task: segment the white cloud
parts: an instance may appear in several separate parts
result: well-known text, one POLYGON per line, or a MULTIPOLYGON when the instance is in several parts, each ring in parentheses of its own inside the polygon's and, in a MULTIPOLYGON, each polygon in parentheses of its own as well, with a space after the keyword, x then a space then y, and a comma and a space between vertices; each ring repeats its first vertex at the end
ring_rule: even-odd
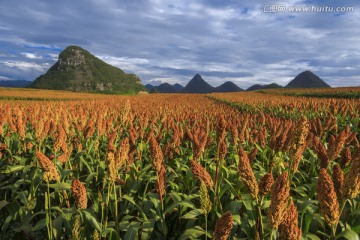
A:
POLYGON ((48 53, 47 56, 51 57, 52 60, 57 61, 58 59, 58 54, 48 53))
POLYGON ((100 59, 109 64, 117 67, 128 72, 136 73, 143 70, 142 69, 141 66, 142 66, 149 63, 150 62, 146 59, 138 58, 120 57, 106 56, 96 56, 100 59))
POLYGON ((41 64, 33 62, 15 61, 4 61, 6 62, 2 62, 2 64, 8 67, 13 68, 18 68, 19 70, 26 71, 35 71, 42 72, 46 70, 46 69, 50 67, 50 64, 46 63, 41 63, 41 64))
POLYGON ((33 53, 24 52, 22 53, 21 53, 25 58, 32 59, 42 59, 43 57, 33 53))
POLYGON ((155 85, 160 85, 162 83, 168 83, 173 85, 174 84, 179 83, 179 79, 175 78, 171 78, 167 77, 169 78, 155 78, 148 82, 149 83, 155 85))
POLYGON ((146 59, 138 58, 120 57, 106 56, 97 56, 97 57, 110 64, 116 65, 129 64, 146 64, 150 62, 146 59))
POLYGON ((3 76, 0 76, 0 80, 14 80, 11 78, 3 76))

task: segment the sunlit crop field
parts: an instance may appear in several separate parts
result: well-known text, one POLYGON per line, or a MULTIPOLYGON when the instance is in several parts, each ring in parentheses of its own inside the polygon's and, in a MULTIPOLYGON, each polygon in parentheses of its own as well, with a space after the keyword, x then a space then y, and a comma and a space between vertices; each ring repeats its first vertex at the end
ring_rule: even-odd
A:
POLYGON ((276 93, 239 93, 199 95, 195 94, 151 94, 139 96, 116 96, 49 91, 0 89, 0 239, 229 239, 359 239, 360 229, 360 115, 360 100, 356 98, 321 98, 280 95, 276 93))

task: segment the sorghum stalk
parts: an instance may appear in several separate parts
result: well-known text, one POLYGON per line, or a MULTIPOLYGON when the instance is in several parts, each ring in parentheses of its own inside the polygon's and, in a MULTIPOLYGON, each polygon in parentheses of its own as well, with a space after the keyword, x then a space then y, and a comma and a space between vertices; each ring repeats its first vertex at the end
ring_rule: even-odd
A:
POLYGON ((344 182, 344 175, 342 170, 340 166, 338 165, 334 165, 333 168, 332 179, 337 196, 339 204, 341 201, 341 195, 344 182))
POLYGON ((86 209, 87 207, 87 202, 86 189, 79 180, 75 179, 73 179, 72 182, 71 189, 76 201, 77 207, 80 209, 86 209))
POLYGON ((94 230, 93 235, 93 239, 96 240, 101 240, 101 238, 100 233, 96 230, 94 230))
POLYGON ((207 187, 201 180, 200 185, 199 194, 200 198, 201 208, 205 217, 205 230, 206 234, 205 238, 207 239, 207 229, 208 225, 207 218, 208 214, 211 210, 211 203, 208 192, 207 187))
POLYGON ((263 237, 263 224, 261 210, 261 206, 263 197, 261 197, 261 200, 256 203, 257 211, 257 224, 256 228, 257 234, 258 234, 260 239, 264 238, 263 237))
POLYGON ((37 157, 40 166, 45 172, 43 176, 43 179, 47 182, 51 181, 52 180, 60 181, 60 176, 54 163, 47 157, 42 153, 41 152, 37 152, 36 155, 36 159, 37 157))
POLYGON ((79 214, 77 214, 76 216, 75 214, 74 221, 72 231, 71 238, 69 239, 74 240, 80 240, 81 238, 80 234, 81 228, 81 218, 79 214))
POLYGON ((270 207, 268 214, 268 219, 269 223, 272 228, 273 229, 277 229, 279 224, 281 223, 287 206, 288 199, 290 195, 290 190, 288 182, 288 174, 287 172, 283 172, 278 178, 276 181, 275 186, 272 191, 270 207))
POLYGON ((319 201, 320 207, 320 211, 322 214, 327 224, 331 227, 333 231, 333 236, 331 237, 335 237, 335 231, 340 216, 339 209, 339 205, 333 183, 327 172, 328 171, 324 168, 323 167, 320 171, 317 186, 317 197, 319 201))
POLYGON ((233 219, 231 214, 228 210, 224 215, 219 218, 216 223, 214 233, 214 240, 227 240, 229 237, 232 227, 232 221, 233 219))
POLYGON ((47 224, 48 234, 49 239, 53 239, 52 219, 51 216, 51 204, 50 193, 49 182, 47 182, 47 193, 45 195, 45 201, 46 217, 48 219, 49 223, 47 224))
POLYGON ((298 213, 295 205, 293 201, 291 201, 291 202, 284 215, 284 216, 283 220, 279 226, 279 239, 282 240, 300 240, 302 234, 301 233, 301 229, 298 228, 298 213))
POLYGON ((109 203, 110 199, 111 186, 112 182, 110 181, 109 180, 107 186, 108 186, 107 190, 108 189, 106 202, 105 203, 105 210, 106 208, 105 218, 104 229, 108 228, 107 227, 108 221, 109 203))
POLYGON ((344 183, 342 191, 342 198, 345 199, 352 199, 359 195, 360 191, 360 155, 354 157, 352 161, 352 165, 349 170, 344 179, 344 183))
POLYGON ((251 167, 250 162, 247 155, 244 150, 240 147, 238 151, 239 159, 239 163, 238 168, 240 176, 242 180, 245 184, 249 190, 254 200, 257 200, 258 196, 259 189, 258 184, 255 177, 251 167))
POLYGON ((216 164, 215 184, 215 191, 214 204, 215 204, 218 197, 218 196, 219 188, 218 190, 219 182, 219 167, 221 170, 222 163, 224 162, 225 156, 227 152, 227 147, 226 143, 225 136, 219 139, 218 150, 218 158, 216 164))
POLYGON ((213 180, 212 179, 210 175, 206 170, 204 167, 203 167, 198 163, 194 160, 191 159, 190 162, 192 172, 199 181, 203 181, 208 187, 213 188, 214 186, 213 180))
POLYGON ((335 137, 335 141, 330 147, 328 150, 328 156, 330 161, 333 160, 338 157, 338 156, 343 148, 346 141, 348 137, 350 129, 349 128, 345 128, 339 135, 335 137))
POLYGON ((116 230, 119 235, 120 233, 119 225, 118 212, 118 203, 117 199, 116 186, 114 182, 113 181, 112 186, 114 195, 115 211, 114 215, 115 223, 115 230, 116 230))
POLYGON ((270 172, 266 174, 260 179, 259 186, 259 192, 260 196, 264 196, 268 194, 270 192, 271 188, 272 187, 274 183, 274 179, 272 173, 270 172))

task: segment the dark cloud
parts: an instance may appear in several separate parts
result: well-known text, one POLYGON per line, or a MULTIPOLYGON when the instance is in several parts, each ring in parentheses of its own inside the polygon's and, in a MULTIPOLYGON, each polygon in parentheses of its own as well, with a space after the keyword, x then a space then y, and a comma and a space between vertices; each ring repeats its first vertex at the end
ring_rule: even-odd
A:
POLYGON ((179 69, 173 68, 157 67, 153 67, 154 70, 160 70, 167 74, 179 75, 183 75, 192 77, 196 74, 211 76, 222 78, 239 78, 250 77, 254 76, 252 73, 248 72, 236 72, 216 71, 200 71, 193 69, 194 70, 188 69, 179 69))
POLYGON ((336 1, 332 0, 312 1, 291 0, 285 1, 215 0, 183 1, 171 2, 163 0, 108 0, 48 1, 4 0, 0 6, 0 74, 2 78, 24 79, 31 80, 44 73, 56 60, 56 55, 68 45, 79 45, 106 61, 129 72, 137 73, 144 83, 177 82, 185 85, 195 73, 201 73, 212 85, 218 85, 227 80, 233 81, 242 88, 246 88, 254 83, 264 84, 274 82, 285 85, 302 70, 312 70, 333 86, 350 85, 360 85, 359 73, 360 65, 360 44, 358 40, 360 33, 360 3, 356 0, 336 1), (353 6, 355 11, 347 13, 325 13, 297 12, 267 13, 262 11, 264 6, 273 3, 284 4, 288 6, 353 6))

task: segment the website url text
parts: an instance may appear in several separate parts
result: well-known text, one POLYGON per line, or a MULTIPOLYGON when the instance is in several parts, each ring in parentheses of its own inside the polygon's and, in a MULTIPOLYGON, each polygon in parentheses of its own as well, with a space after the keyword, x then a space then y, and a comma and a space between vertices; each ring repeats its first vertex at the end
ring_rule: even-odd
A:
POLYGON ((314 6, 316 5, 310 6, 289 6, 281 4, 265 4, 263 5, 262 6, 262 11, 265 13, 278 13, 293 12, 297 13, 298 12, 304 12, 325 13, 339 13, 354 12, 355 8, 351 6, 342 6, 338 7, 322 5, 323 6, 314 6))

